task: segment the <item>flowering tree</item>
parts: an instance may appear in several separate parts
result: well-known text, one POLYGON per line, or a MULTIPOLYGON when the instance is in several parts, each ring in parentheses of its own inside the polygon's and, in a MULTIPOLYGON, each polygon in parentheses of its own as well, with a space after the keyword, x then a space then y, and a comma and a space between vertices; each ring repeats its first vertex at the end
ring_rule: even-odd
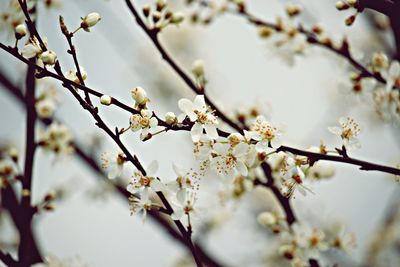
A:
MULTIPOLYGON (((132 17, 129 23, 141 29, 167 64, 176 75, 167 79, 180 79, 193 94, 190 99, 181 98, 171 110, 179 110, 180 115, 170 111, 161 116, 145 89, 135 85, 131 91, 132 103, 127 103, 92 86, 87 80, 88 74, 79 62, 79 48, 73 44, 77 35, 96 34, 96 28, 101 26, 102 15, 94 12, 72 22, 59 17, 59 38, 65 40, 69 62, 73 62, 74 68, 65 72, 61 67, 64 63, 58 55, 65 49, 48 42, 37 23, 41 8, 52 9, 60 4, 56 1, 12 0, 2 4, 2 31, 13 34, 1 40, 2 58, 11 57, 27 67, 24 84, 20 88, 4 73, 0 71, 0 81, 4 89, 11 93, 26 110, 25 153, 19 153, 15 147, 5 144, 0 151, 1 214, 8 214, 19 240, 12 246, 3 248, 0 236, 0 259, 6 266, 77 266, 78 263, 48 255, 42 251, 35 232, 36 223, 43 213, 54 210, 54 203, 62 197, 61 191, 46 192, 38 203, 32 199, 34 176, 35 151, 42 150, 60 157, 67 155, 76 157, 106 183, 111 192, 101 191, 102 195, 120 196, 129 203, 131 214, 141 213, 143 221, 153 220, 189 252, 176 264, 180 266, 232 266, 201 242, 200 238, 212 234, 214 229, 228 221, 230 216, 220 213, 205 216, 199 202, 204 201, 210 185, 218 187, 218 198, 209 198, 209 205, 217 210, 230 209, 250 196, 256 199, 252 216, 259 223, 251 226, 265 236, 267 241, 258 255, 244 264, 250 266, 357 266, 348 255, 355 246, 355 237, 344 225, 330 222, 323 224, 313 223, 313 219, 300 217, 293 205, 299 195, 319 194, 310 188, 314 184, 335 176, 335 166, 340 163, 355 166, 354 171, 383 172, 399 181, 400 167, 394 163, 376 163, 353 156, 352 152, 362 146, 358 138, 363 128, 350 116, 338 118, 338 124, 327 128, 337 138, 338 144, 309 144, 305 146, 289 146, 282 126, 272 121, 260 105, 247 108, 224 109, 209 95, 206 63, 201 60, 194 61, 191 72, 184 70, 162 44, 160 37, 165 30, 189 20, 194 24, 209 24, 226 14, 232 14, 243 18, 258 30, 260 38, 274 45, 270 49, 291 65, 315 45, 342 58, 351 70, 350 76, 343 85, 350 95, 358 97, 377 113, 379 118, 394 128, 400 126, 400 27, 400 2, 396 0, 350 0, 336 2, 336 10, 351 13, 344 21, 348 27, 371 9, 379 19, 372 18, 381 31, 391 29, 394 37, 395 53, 380 52, 360 54, 344 36, 337 41, 319 23, 306 28, 300 20, 304 10, 298 5, 286 4, 285 17, 279 17, 274 21, 266 21, 252 14, 250 1, 236 0, 189 0, 185 2, 187 13, 179 12, 165 0, 158 0, 141 6, 130 0, 125 0, 126 8, 132 17), (164 169, 166 163, 153 160, 145 163, 135 148, 127 143, 127 138, 139 138, 145 145, 162 135, 174 135, 183 132, 181 136, 192 142, 194 165, 183 169, 178 161, 173 164, 174 178, 170 179, 157 169, 164 169), (60 102, 57 96, 57 90, 67 90, 72 98, 114 145, 113 152, 96 151, 92 153, 82 140, 78 140, 55 113, 60 102), (128 124, 122 126, 105 119, 103 113, 110 112, 113 107, 122 111, 128 124), (38 83, 44 84, 42 90, 36 90, 38 83)), ((398 266, 398 224, 399 210, 396 205, 389 213, 380 234, 383 238, 374 240, 364 266, 398 266)), ((51 11, 62 13, 62 8, 51 11)), ((241 250, 253 250, 250 246, 241 250)))

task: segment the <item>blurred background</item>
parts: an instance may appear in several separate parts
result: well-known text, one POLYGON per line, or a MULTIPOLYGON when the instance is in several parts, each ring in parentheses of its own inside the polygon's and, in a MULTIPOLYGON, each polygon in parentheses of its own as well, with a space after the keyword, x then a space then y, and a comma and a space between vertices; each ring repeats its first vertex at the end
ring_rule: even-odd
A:
MULTIPOLYGON (((351 68, 341 58, 320 48, 310 47, 290 65, 279 56, 280 52, 270 42, 259 37, 256 29, 239 16, 227 14, 216 18, 210 25, 193 25, 187 19, 178 27, 168 27, 161 34, 161 42, 182 67, 189 72, 193 61, 203 58, 208 82, 207 90, 218 106, 233 114, 234 108, 255 105, 263 108, 273 121, 285 125, 284 143, 302 148, 319 144, 322 139, 331 147, 340 143, 326 128, 335 125, 341 116, 353 116, 363 128, 360 137, 362 148, 351 153, 354 157, 388 165, 398 164, 400 150, 399 129, 380 120, 371 105, 343 91, 351 68)), ((37 237, 43 253, 63 258, 78 258, 89 266, 172 266, 188 252, 149 219, 143 223, 139 215, 131 216, 127 202, 109 191, 85 165, 72 155, 60 158, 38 149, 34 169, 33 202, 38 201, 50 190, 61 187, 65 192, 64 198, 57 203, 55 211, 43 214, 35 220, 37 237)), ((73 69, 73 62, 66 52, 67 44, 59 29, 58 16, 62 15, 71 29, 79 25, 81 17, 91 12, 98 12, 103 18, 90 33, 80 32, 74 39, 80 63, 89 74, 85 84, 133 105, 130 93, 131 88, 138 86, 145 88, 151 101, 149 107, 161 115, 170 110, 179 114, 177 102, 181 97, 194 98, 193 94, 163 60, 149 39, 137 25, 123 1, 71 0, 62 2, 59 8, 47 9, 38 4, 38 28, 41 35, 47 37, 50 48, 56 52, 64 70, 73 69)), ((315 194, 296 197, 292 202, 300 220, 319 222, 342 221, 357 237, 357 247, 348 260, 348 266, 365 261, 372 238, 384 221, 392 206, 400 202, 399 185, 388 175, 376 172, 363 172, 352 166, 335 164, 336 174, 333 178, 309 185, 315 194)), ((260 263, 249 262, 249 258, 265 249, 262 238, 252 227, 256 217, 252 208, 254 197, 249 196, 225 210, 218 206, 217 188, 205 185, 206 190, 200 196, 199 205, 204 207, 199 220, 219 213, 230 219, 201 241, 210 253, 229 265, 240 266, 260 266, 260 263)), ((320 21, 333 36, 347 36, 352 46, 367 55, 377 51, 392 52, 393 42, 390 33, 383 34, 372 27, 370 15, 362 14, 351 28, 344 26, 345 15, 334 9, 335 1, 303 1, 291 1, 304 7, 304 11, 298 20, 308 27, 320 21)), ((122 138, 147 166, 154 159, 160 162, 158 174, 166 179, 174 180, 173 162, 185 168, 196 166, 189 132, 169 132, 142 143, 136 133, 128 132, 122 138)), ((102 152, 116 150, 115 146, 94 124, 93 120, 58 82, 50 81, 38 81, 38 89, 49 84, 56 89, 60 103, 55 115, 71 128, 75 139, 91 148, 99 161, 102 152)), ((22 154, 25 143, 25 111, 17 100, 5 90, 0 90, 0 142, 14 144, 22 154)), ((270 21, 284 14, 285 1, 266 1, 248 0, 248 6, 253 14, 270 21)), ((23 88, 26 67, 4 51, 0 51, 0 69, 17 85, 23 88)), ((100 107, 100 113, 111 126, 126 127, 129 121, 127 114, 113 107, 100 107)), ((1 242, 6 243, 15 239, 5 217, 0 229, 1 242)), ((170 5, 189 14, 194 11, 184 5, 184 1, 170 1, 170 5)), ((2 30, 1 39, 3 43, 13 45, 13 36, 2 30)), ((127 182, 133 170, 128 168, 124 171, 127 182)), ((138 8, 150 1, 134 1, 138 8)))

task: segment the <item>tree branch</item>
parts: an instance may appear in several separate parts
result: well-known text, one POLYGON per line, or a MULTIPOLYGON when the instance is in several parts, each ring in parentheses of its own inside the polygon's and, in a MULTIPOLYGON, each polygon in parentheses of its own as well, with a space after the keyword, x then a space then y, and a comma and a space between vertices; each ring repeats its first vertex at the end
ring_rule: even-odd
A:
POLYGON ((310 160, 310 165, 314 164, 317 160, 332 161, 339 162, 359 166, 360 170, 371 171, 379 171, 396 175, 400 175, 400 169, 382 165, 377 164, 348 157, 324 154, 310 152, 286 146, 282 146, 277 149, 277 153, 278 151, 289 152, 298 155, 306 156, 310 160))

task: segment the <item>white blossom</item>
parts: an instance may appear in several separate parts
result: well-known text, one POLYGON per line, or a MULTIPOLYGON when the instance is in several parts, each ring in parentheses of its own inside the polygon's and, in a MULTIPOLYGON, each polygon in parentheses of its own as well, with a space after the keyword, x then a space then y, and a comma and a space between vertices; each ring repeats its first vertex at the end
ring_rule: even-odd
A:
POLYGON ((141 130, 141 132, 140 136, 142 140, 147 137, 151 128, 154 128, 158 126, 158 121, 154 116, 153 118, 153 114, 150 110, 144 109, 142 109, 140 113, 141 114, 133 114, 130 119, 130 126, 131 130, 135 132, 141 130))
POLYGON ((250 131, 246 131, 245 134, 246 139, 252 139, 259 142, 256 145, 256 150, 259 152, 267 152, 271 147, 276 147, 279 143, 281 134, 282 134, 281 130, 276 127, 269 122, 262 116, 258 116, 254 122, 250 127, 250 131))
MULTIPOLYGON (((78 84, 80 84, 80 82, 79 78, 77 74, 77 70, 70 70, 64 73, 65 78, 66 78, 78 84)), ((83 67, 81 66, 79 66, 80 71, 82 76, 82 79, 85 81, 87 78, 87 73, 83 67)))
POLYGON ((178 201, 183 202, 186 196, 187 191, 190 190, 197 190, 198 186, 199 174, 195 172, 186 172, 181 168, 174 164, 173 165, 173 169, 177 177, 174 181, 167 183, 167 185, 168 189, 169 189, 176 194, 176 199, 177 197, 178 201))
POLYGON ((142 105, 149 101, 147 97, 146 91, 141 87, 135 87, 135 88, 131 90, 131 95, 133 99, 134 100, 136 101, 136 105, 142 105))
POLYGON ((180 199, 179 198, 177 203, 173 203, 173 208, 174 212, 170 215, 173 220, 181 220, 184 216, 188 216, 193 217, 192 215, 194 215, 195 211, 194 206, 197 200, 197 197, 195 193, 191 191, 186 191, 185 197, 180 199))
POLYGON ((233 147, 227 144, 216 143, 213 148, 217 155, 211 158, 210 162, 210 166, 218 175, 223 176, 230 178, 237 174, 244 175, 242 176, 247 176, 248 172, 247 166, 245 164, 245 157, 248 149, 248 145, 244 143, 240 143, 233 147))
POLYGON ((109 179, 114 179, 121 176, 123 172, 124 165, 126 162, 126 158, 125 154, 121 152, 117 153, 108 153, 106 152, 102 154, 102 168, 108 168, 109 170, 107 175, 109 179))
POLYGON ((131 214, 138 212, 142 212, 142 220, 145 221, 147 214, 148 211, 154 208, 158 208, 161 206, 157 203, 154 203, 149 197, 149 192, 145 189, 141 194, 140 198, 133 196, 132 195, 129 199, 129 203, 131 212, 131 214))
POLYGON ((36 112, 39 118, 51 118, 53 115, 56 109, 56 104, 54 100, 50 98, 45 98, 36 102, 35 105, 36 112))
POLYGON ((195 142, 199 141, 204 129, 206 133, 210 138, 214 139, 218 139, 218 134, 216 126, 218 123, 217 118, 213 114, 207 107, 205 102, 204 95, 197 95, 194 102, 187 99, 183 99, 179 100, 178 104, 180 109, 189 117, 190 121, 194 122, 191 131, 192 140, 195 142))
POLYGON ((132 194, 140 193, 141 196, 144 192, 146 195, 149 188, 150 188, 156 192, 162 191, 165 190, 165 185, 155 177, 154 176, 156 172, 158 169, 158 162, 156 161, 152 161, 146 170, 146 175, 145 175, 141 172, 139 170, 135 171, 133 176, 130 182, 127 187, 127 191, 131 193, 132 194))
MULTIPOLYGON (((22 48, 21 52, 22 56, 29 59, 32 58, 37 57, 42 53, 42 49, 39 40, 35 37, 31 38, 30 38, 27 44, 22 48)), ((45 44, 46 46, 46 43, 45 44)))
POLYGON ((342 117, 339 120, 340 127, 328 127, 328 130, 342 139, 343 143, 344 146, 348 149, 353 149, 358 148, 361 146, 357 137, 361 130, 359 126, 354 120, 354 119, 347 117, 348 118, 342 117))
POLYGON ((72 135, 70 131, 66 126, 61 124, 57 122, 53 122, 50 126, 47 127, 45 131, 40 134, 40 146, 46 150, 55 152, 57 154, 70 154, 73 150, 72 144, 73 140, 72 135))

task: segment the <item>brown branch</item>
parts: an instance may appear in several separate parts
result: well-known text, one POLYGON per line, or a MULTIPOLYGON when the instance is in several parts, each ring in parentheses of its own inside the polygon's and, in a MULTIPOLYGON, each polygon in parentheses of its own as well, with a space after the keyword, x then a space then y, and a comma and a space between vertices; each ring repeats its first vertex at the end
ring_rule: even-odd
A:
POLYGON ((400 169, 391 167, 389 166, 381 165, 361 160, 356 159, 346 156, 340 156, 324 154, 310 152, 286 146, 280 146, 277 150, 278 153, 280 151, 292 153, 296 155, 300 155, 308 157, 311 166, 317 161, 320 160, 328 161, 332 161, 359 166, 360 170, 371 171, 378 171, 387 173, 395 175, 400 175, 400 169))
MULTIPOLYGON (((72 32, 69 32, 65 24, 64 25, 64 20, 62 16, 60 16, 59 19, 61 30, 63 34, 66 38, 69 46, 69 50, 67 52, 72 55, 74 63, 76 70, 76 74, 79 80, 80 84, 81 84, 85 87, 85 83, 80 68, 75 47, 72 42, 72 39, 74 35, 72 32)), ((91 106, 93 106, 88 91, 85 91, 85 99, 87 103, 91 106)))

